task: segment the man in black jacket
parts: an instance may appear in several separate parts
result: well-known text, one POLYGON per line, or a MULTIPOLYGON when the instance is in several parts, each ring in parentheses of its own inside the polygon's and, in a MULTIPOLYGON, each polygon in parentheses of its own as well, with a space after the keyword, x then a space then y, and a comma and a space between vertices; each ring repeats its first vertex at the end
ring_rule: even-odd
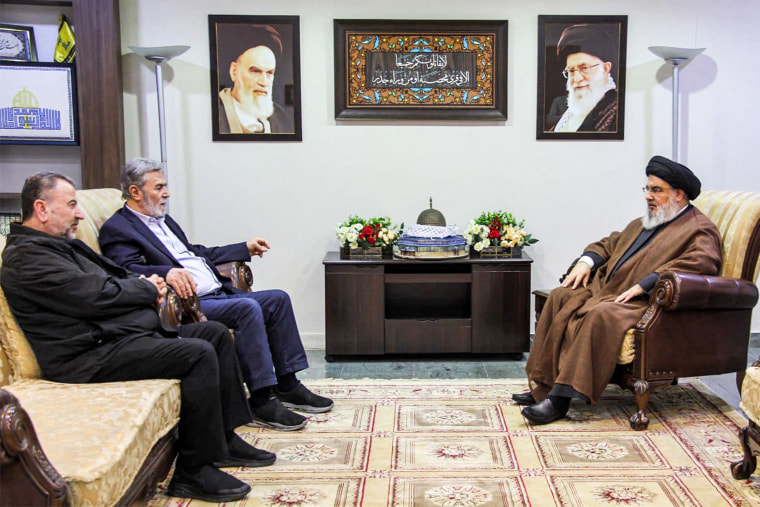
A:
POLYGON ((162 327, 157 308, 166 293, 165 281, 156 275, 147 277, 131 273, 99 255, 74 237, 79 221, 85 218, 78 205, 73 182, 67 177, 52 173, 40 173, 27 179, 22 190, 22 224, 13 224, 3 253, 0 280, 11 310, 25 334, 47 379, 60 382, 88 383, 160 378, 180 378, 181 404, 177 464, 168 492, 172 496, 189 497, 217 503, 237 500, 246 496, 251 487, 217 468, 232 466, 265 466, 275 462, 275 454, 250 446, 235 434, 234 428, 251 421, 232 338, 224 325, 210 322, 170 329, 162 327))

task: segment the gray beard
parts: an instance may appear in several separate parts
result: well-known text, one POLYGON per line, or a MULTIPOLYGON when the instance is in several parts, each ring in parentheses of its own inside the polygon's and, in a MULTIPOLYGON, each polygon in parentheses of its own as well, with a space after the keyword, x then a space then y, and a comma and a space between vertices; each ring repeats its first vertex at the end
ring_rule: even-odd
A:
POLYGON ((652 212, 647 208, 646 213, 642 218, 642 224, 644 228, 648 230, 657 227, 674 219, 680 210, 673 194, 669 201, 669 202, 663 206, 658 207, 656 211, 652 212))

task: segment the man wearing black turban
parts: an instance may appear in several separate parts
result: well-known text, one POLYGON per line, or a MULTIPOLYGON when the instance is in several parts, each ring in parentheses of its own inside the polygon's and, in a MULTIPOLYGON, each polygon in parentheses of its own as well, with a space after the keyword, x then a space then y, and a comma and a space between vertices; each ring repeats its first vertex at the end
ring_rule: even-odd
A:
POLYGON ((603 27, 595 24, 575 24, 564 29, 557 44, 557 57, 565 62, 564 76, 567 80, 566 110, 550 130, 555 132, 584 132, 617 131, 618 94, 614 77, 618 55, 619 43, 613 39, 603 27))
POLYGON ((550 293, 537 324, 534 340, 526 366, 531 392, 513 395, 514 402, 527 406, 521 413, 533 424, 546 424, 566 416, 572 397, 596 404, 614 372, 625 334, 643 316, 648 300, 648 293, 655 285, 661 273, 668 270, 713 275, 719 272, 722 262, 721 242, 718 230, 710 220, 689 202, 700 194, 701 182, 687 167, 661 156, 654 156, 646 167, 647 184, 643 189, 648 210, 645 215, 630 222, 622 232, 613 232, 609 236, 587 246, 583 254, 571 268, 560 286, 550 293))
POLYGON ((224 69, 228 69, 232 87, 227 87, 219 91, 219 133, 247 134, 270 133, 295 133, 293 116, 281 105, 273 101, 273 86, 277 60, 282 55, 283 47, 280 35, 275 28, 269 25, 243 24, 228 24, 216 34, 218 42, 218 63, 221 82, 224 69))

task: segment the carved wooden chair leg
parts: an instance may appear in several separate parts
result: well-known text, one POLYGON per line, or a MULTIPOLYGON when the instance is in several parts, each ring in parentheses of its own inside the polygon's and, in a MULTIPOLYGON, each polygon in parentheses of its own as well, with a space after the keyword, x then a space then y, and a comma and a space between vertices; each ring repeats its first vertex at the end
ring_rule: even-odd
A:
POLYGON ((739 436, 744 455, 742 460, 734 462, 730 465, 731 472, 734 478, 740 480, 749 478, 756 469, 756 458, 753 454, 749 444, 748 438, 749 426, 739 431, 739 436))
POLYGON ((648 404, 649 394, 649 386, 647 381, 637 381, 635 387, 634 392, 638 410, 629 420, 632 430, 641 431, 648 429, 649 420, 645 412, 648 404))

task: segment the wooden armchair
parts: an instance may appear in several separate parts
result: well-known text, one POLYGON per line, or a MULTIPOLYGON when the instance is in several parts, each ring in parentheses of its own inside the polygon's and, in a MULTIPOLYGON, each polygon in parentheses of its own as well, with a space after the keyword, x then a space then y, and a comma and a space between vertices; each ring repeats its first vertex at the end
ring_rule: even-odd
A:
MULTIPOLYGON (((612 382, 634 393, 638 410, 629 420, 634 430, 646 430, 649 422, 645 412, 650 394, 656 388, 675 383, 679 377, 710 375, 737 372, 737 385, 741 383, 746 366, 752 309, 758 301, 758 290, 755 284, 758 274, 758 258, 760 254, 760 192, 703 191, 694 204, 716 224, 722 236, 724 263, 719 277, 670 272, 663 273, 650 296, 649 305, 640 321, 628 332, 612 382)), ((535 291, 537 313, 542 308, 547 291, 535 291)))
MULTIPOLYGON (((99 231, 105 221, 124 204, 120 191, 112 188, 77 190, 77 199, 86 219, 80 222, 75 236, 85 243, 97 253, 102 253, 98 241, 99 231)), ((184 301, 170 288, 159 312, 163 325, 174 327, 182 323, 197 321, 194 317, 195 310, 199 310, 199 305, 197 301, 184 301)))
MULTIPOLYGON (((85 220, 80 223, 77 231, 76 237, 84 242, 96 252, 101 253, 98 241, 99 230, 105 221, 117 210, 123 206, 123 202, 120 190, 108 188, 77 191, 77 199, 85 215, 85 220)), ((182 299, 170 287, 159 314, 164 325, 175 327, 180 324, 205 321, 206 317, 202 312, 197 297, 182 299)), ((245 291, 250 291, 253 284, 253 275, 250 267, 245 262, 229 262, 216 266, 220 273, 231 278, 235 287, 245 291)))
MULTIPOLYGON (((667 272, 663 274, 652 292, 647 310, 633 330, 634 360, 626 365, 619 365, 611 382, 634 392, 638 410, 630 419, 631 427, 636 430, 646 430, 649 422, 645 412, 650 392, 660 386, 673 384, 679 377, 711 375, 743 371, 746 367, 752 309, 758 301, 758 290, 755 284, 758 274, 758 258, 760 254, 760 192, 704 191, 694 204, 715 223, 721 234, 724 262, 720 276, 703 276, 683 273, 667 272)), ((737 377, 739 383, 743 376, 740 372, 737 377)))
POLYGON ((760 455, 760 359, 757 359, 747 370, 741 390, 741 402, 740 406, 748 418, 748 425, 739 432, 739 437, 743 452, 743 460, 731 463, 730 469, 734 478, 740 480, 748 479, 755 470, 757 462, 756 456, 760 455))

